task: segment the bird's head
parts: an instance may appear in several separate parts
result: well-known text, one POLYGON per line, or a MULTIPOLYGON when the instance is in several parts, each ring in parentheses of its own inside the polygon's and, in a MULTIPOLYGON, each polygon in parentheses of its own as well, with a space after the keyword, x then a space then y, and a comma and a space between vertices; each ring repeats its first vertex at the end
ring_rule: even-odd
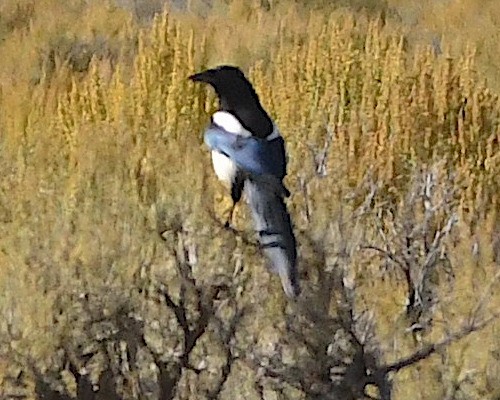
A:
POLYGON ((259 102, 258 98, 251 84, 242 71, 236 67, 227 65, 223 65, 212 69, 208 69, 190 76, 189 79, 195 82, 202 82, 211 85, 214 89, 220 100, 221 109, 228 111, 244 106, 244 102, 255 101, 259 102))
POLYGON ((222 65, 212 69, 208 69, 190 76, 189 79, 196 82, 202 82, 207 83, 211 85, 215 88, 220 87, 224 82, 231 81, 247 81, 247 80, 244 74, 238 67, 226 65, 222 65))
POLYGON ((220 109, 235 115, 245 128, 257 136, 264 137, 271 133, 273 129, 272 121, 262 107, 259 98, 250 82, 239 68, 227 65, 223 65, 212 69, 208 69, 190 76, 189 77, 190 81, 207 83, 213 87, 219 99, 220 109))

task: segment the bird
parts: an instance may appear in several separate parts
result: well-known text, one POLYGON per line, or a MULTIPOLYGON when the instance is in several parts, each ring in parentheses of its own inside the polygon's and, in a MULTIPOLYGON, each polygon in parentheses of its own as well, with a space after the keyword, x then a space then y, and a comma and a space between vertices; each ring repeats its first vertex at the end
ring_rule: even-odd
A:
POLYGON ((211 150, 213 168, 218 179, 229 186, 233 203, 226 226, 230 226, 234 209, 244 193, 244 198, 251 211, 255 229, 258 235, 261 249, 269 260, 271 271, 279 275, 285 294, 292 299, 298 298, 300 291, 297 268, 297 245, 292 222, 284 199, 291 196, 283 181, 287 173, 287 158, 284 139, 274 121, 264 109, 254 88, 241 69, 230 65, 222 65, 189 76, 190 81, 208 84, 214 89, 219 101, 219 109, 212 115, 210 123, 204 133, 204 141, 211 150))

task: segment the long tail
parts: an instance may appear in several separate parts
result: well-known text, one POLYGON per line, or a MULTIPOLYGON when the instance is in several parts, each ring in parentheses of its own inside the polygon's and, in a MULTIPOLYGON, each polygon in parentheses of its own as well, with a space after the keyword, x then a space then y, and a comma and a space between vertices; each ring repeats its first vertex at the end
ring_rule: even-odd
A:
POLYGON ((297 255, 296 242, 290 217, 284 199, 284 195, 287 191, 280 182, 273 182, 250 179, 245 180, 245 189, 246 200, 251 210, 255 229, 259 235, 260 243, 263 251, 271 263, 272 270, 279 275, 283 289, 287 296, 291 298, 297 297, 300 293, 297 270, 297 255))

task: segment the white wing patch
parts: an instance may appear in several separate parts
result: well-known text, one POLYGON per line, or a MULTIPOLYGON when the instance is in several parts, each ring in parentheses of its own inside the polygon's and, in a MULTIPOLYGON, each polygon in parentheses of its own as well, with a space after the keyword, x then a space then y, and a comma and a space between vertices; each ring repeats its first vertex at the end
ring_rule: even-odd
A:
POLYGON ((231 113, 223 111, 217 111, 212 115, 212 120, 216 125, 230 133, 231 133, 247 137, 251 136, 251 133, 243 127, 239 120, 233 115, 231 113))

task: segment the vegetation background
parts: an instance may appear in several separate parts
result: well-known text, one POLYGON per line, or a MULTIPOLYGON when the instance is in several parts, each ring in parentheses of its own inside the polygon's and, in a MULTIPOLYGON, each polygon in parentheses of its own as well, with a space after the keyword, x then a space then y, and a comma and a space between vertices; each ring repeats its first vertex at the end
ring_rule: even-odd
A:
POLYGON ((159 0, 2 0, 0 10, 0 399, 236 399, 500 399, 500 212, 500 111, 499 8, 494 0, 285 1, 201 0, 163 2, 159 0), (229 204, 228 192, 216 181, 200 134, 216 104, 213 95, 185 80, 190 73, 225 62, 243 66, 287 140, 290 166, 287 184, 293 194, 289 204, 298 238, 303 295, 297 303, 288 303, 255 246, 245 205, 238 208, 236 233, 225 230, 221 222, 229 204))

